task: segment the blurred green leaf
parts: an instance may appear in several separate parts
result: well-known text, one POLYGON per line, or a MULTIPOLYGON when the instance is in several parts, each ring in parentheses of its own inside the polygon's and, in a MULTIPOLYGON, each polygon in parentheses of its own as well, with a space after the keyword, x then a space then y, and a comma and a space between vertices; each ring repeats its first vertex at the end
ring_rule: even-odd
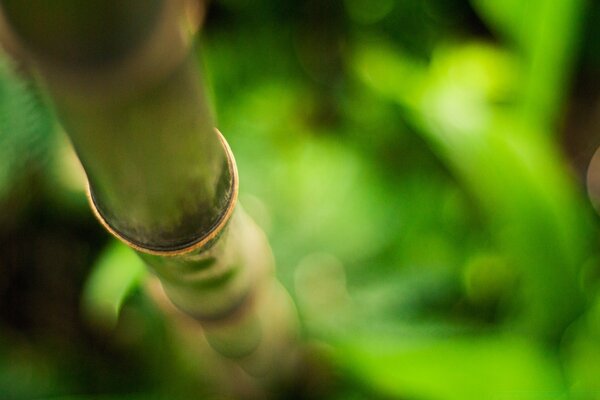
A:
POLYGON ((511 264, 517 265, 522 281, 523 292, 514 297, 515 309, 523 309, 522 323, 542 336, 559 334, 568 322, 581 310, 582 300, 577 275, 587 249, 586 225, 580 202, 560 155, 549 137, 521 123, 512 104, 517 83, 514 66, 510 55, 487 45, 473 44, 454 48, 441 47, 427 69, 423 67, 419 81, 396 85, 400 78, 388 79, 397 71, 399 75, 415 64, 410 58, 383 47, 358 50, 354 65, 362 80, 382 95, 397 102, 408 110, 409 119, 446 164, 460 179, 463 185, 475 195, 486 214, 497 243, 506 253, 511 264), (386 53, 377 64, 371 63, 374 54, 386 53))
POLYGON ((102 253, 94 265, 85 285, 82 295, 82 311, 87 320, 94 324, 110 329, 114 328, 117 323, 121 308, 126 298, 140 283, 146 272, 144 262, 130 248, 119 242, 113 241, 102 253))
POLYGON ((517 45, 523 61, 523 80, 521 105, 523 117, 528 121, 543 128, 553 128, 559 117, 570 76, 573 62, 576 58, 586 0, 532 0, 528 1, 506 0, 473 0, 474 5, 493 28, 517 45))
POLYGON ((33 167, 39 170, 44 165, 53 128, 53 120, 50 112, 42 103, 37 93, 22 79, 15 72, 12 64, 0 49, 0 200, 6 195, 16 181, 24 177, 33 167))
POLYGON ((568 379, 572 393, 583 399, 597 399, 600 394, 600 382, 597 377, 600 376, 600 297, 597 297, 594 303, 579 320, 570 327, 566 333, 561 344, 561 354, 565 362, 565 373, 568 379))
POLYGON ((531 14, 543 0, 533 0, 526 2, 518 0, 473 0, 471 1, 481 15, 488 23, 491 27, 509 39, 523 46, 530 40, 527 32, 529 25, 526 21, 537 18, 531 14))
POLYGON ((27 399, 47 397, 49 393, 53 394, 68 389, 68 384, 62 375, 57 361, 30 344, 19 341, 10 341, 3 343, 5 339, 0 336, 0 398, 9 400, 16 399, 27 399))
POLYGON ((491 399, 568 399, 558 360, 548 355, 544 349, 529 341, 514 336, 485 336, 481 337, 454 337, 435 339, 425 339, 368 337, 343 344, 336 348, 336 353, 342 367, 370 386, 394 398, 406 398, 440 400, 491 399))

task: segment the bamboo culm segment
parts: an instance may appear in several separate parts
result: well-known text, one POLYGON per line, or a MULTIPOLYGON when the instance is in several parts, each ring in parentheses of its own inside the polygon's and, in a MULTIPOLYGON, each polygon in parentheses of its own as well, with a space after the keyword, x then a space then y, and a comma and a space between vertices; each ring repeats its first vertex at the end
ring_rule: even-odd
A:
POLYGON ((234 184, 225 149, 214 130, 215 124, 196 65, 190 52, 194 30, 189 16, 194 14, 196 0, 156 0, 145 2, 138 0, 94 0, 84 3, 72 0, 35 0, 31 2, 4 0, 0 27, 3 41, 19 47, 26 63, 34 68, 50 96, 62 124, 69 136, 85 171, 98 209, 109 224, 130 242, 143 248, 162 251, 186 248, 217 223, 229 201, 234 184), (114 36, 114 40, 129 42, 123 49, 100 41, 98 37, 108 40, 114 36), (88 49, 96 46, 110 53, 99 59, 88 49), (109 33, 108 28, 115 28, 120 34, 109 33), (103 22, 103 15, 114 16, 103 22), (62 26, 58 21, 71 21, 62 26), (29 18, 35 16, 34 24, 29 18))
POLYGON ((209 249, 199 249, 187 254, 171 257, 164 257, 143 253, 142 257, 160 280, 165 294, 179 309, 196 319, 202 324, 206 338, 213 348, 223 355, 239 360, 243 368, 252 376, 272 379, 278 375, 290 375, 297 360, 295 352, 297 325, 293 303, 285 291, 274 277, 274 261, 267 239, 260 229, 246 214, 238 204, 229 224, 219 239, 209 249))
POLYGON ((165 295, 183 312, 191 316, 202 325, 207 340, 216 351, 235 360, 252 376, 279 381, 293 369, 296 350, 296 316, 292 301, 273 276, 274 262, 265 236, 237 203, 237 171, 229 147, 217 131, 197 68, 190 51, 199 2, 195 0, 119 0, 82 2, 71 0, 37 0, 30 2, 3 0, 0 18, 0 34, 3 41, 33 69, 52 100, 58 115, 73 144, 88 178, 91 204, 98 218, 111 233, 137 251, 161 282, 165 295))

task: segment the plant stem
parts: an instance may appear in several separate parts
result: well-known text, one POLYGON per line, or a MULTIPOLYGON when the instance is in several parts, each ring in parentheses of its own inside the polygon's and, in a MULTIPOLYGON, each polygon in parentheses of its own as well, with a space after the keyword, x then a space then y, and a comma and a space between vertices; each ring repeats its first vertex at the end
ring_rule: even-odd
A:
POLYGON ((207 340, 221 354, 238 360, 244 369, 252 375, 278 380, 289 371, 294 359, 296 323, 293 305, 274 277, 272 256, 265 236, 237 204, 237 173, 233 157, 225 141, 214 128, 214 122, 196 66, 189 56, 197 13, 195 1, 93 0, 84 4, 70 0, 25 2, 6 0, 3 4, 2 41, 11 43, 34 68, 47 88, 62 122, 74 145, 88 178, 92 208, 105 227, 114 235, 136 250, 159 278, 165 293, 178 308, 202 323, 207 340), (108 16, 107 27, 96 19, 108 16))

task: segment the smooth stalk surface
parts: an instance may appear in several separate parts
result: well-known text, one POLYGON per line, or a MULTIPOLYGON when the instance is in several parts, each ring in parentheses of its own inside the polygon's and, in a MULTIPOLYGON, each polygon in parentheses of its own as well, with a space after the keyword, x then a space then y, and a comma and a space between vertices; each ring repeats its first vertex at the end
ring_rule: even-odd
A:
POLYGON ((294 362, 295 314, 288 296, 274 278, 272 256, 265 236, 239 206, 233 213, 237 192, 236 170, 232 156, 214 128, 214 123, 196 67, 189 54, 198 18, 197 2, 185 0, 160 1, 122 0, 80 2, 72 0, 3 0, 2 41, 18 52, 35 70, 48 90, 62 122, 74 145, 88 178, 93 206, 102 223, 116 236, 138 251, 160 280, 165 293, 179 309, 201 322, 208 341, 219 353, 237 360, 250 375, 276 380, 287 373, 294 362))

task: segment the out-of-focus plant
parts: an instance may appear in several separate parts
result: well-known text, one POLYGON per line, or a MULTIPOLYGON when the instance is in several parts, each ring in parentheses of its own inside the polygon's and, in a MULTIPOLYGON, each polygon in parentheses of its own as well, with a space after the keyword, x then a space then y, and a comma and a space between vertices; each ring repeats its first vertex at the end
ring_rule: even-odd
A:
POLYGON ((538 0, 530 1, 525 4, 515 1, 489 0, 472 0, 474 5, 493 30, 497 31, 511 46, 522 62, 520 66, 521 78, 520 87, 521 95, 518 99, 521 117, 535 125, 540 126, 551 133, 559 117, 570 80, 572 67, 576 60, 582 26, 581 21, 586 8, 586 0, 538 0))
POLYGON ((458 49, 441 49, 433 58, 430 69, 418 71, 416 63, 390 52, 370 46, 357 56, 357 68, 363 79, 382 94, 398 102, 409 110, 411 121, 430 143, 432 147, 457 175, 478 200, 490 223, 492 234, 521 276, 524 293, 511 292, 517 308, 523 311, 522 322, 539 335, 560 334, 581 308, 582 296, 578 282, 578 272, 584 261, 588 244, 585 217, 580 211, 579 200, 552 139, 521 121, 511 108, 518 85, 514 64, 508 55, 487 46, 469 45, 458 49), (401 79, 403 75, 410 75, 410 80, 401 79), (413 74, 404 74, 410 68, 413 74))
MULTIPOLYGON (((37 173, 38 175, 42 172, 47 160, 48 148, 51 142, 51 134, 53 130, 53 120, 47 108, 43 106, 38 94, 31 90, 30 86, 21 79, 18 79, 13 66, 4 53, 0 51, 0 203, 8 201, 11 190, 16 190, 19 183, 37 173)), ((0 221, 4 218, 11 218, 6 214, 0 221)), ((24 194, 21 187, 20 196, 24 194)), ((14 206, 18 208, 18 201, 14 206)))

